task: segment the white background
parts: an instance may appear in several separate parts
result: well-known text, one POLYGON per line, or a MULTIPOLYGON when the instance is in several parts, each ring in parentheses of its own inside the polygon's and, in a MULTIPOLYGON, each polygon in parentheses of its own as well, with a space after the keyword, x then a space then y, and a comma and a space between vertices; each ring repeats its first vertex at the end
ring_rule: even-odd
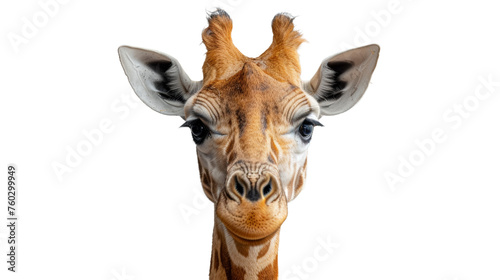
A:
POLYGON ((488 94, 479 79, 500 81, 500 42, 498 38, 499 14, 492 1, 389 1, 255 1, 241 0, 199 1, 68 1, 44 19, 42 6, 36 1, 4 1, 0 4, 1 38, 0 164, 2 185, 6 186, 7 164, 14 163, 18 166, 18 273, 7 272, 6 188, 2 187, 0 198, 0 261, 0 279, 137 279, 208 279, 214 209, 201 192, 194 145, 188 129, 179 129, 182 119, 157 114, 140 102, 131 89, 118 60, 117 47, 124 44, 162 51, 176 57, 193 80, 200 79, 205 49, 201 42, 201 30, 206 27, 206 11, 218 5, 227 9, 234 21, 233 38, 236 46, 247 56, 257 56, 269 46, 272 36, 270 24, 275 13, 286 11, 298 16, 294 23, 308 41, 299 49, 304 79, 310 79, 324 58, 344 49, 345 45, 379 44, 381 48, 379 62, 365 96, 353 109, 342 115, 321 119, 325 127, 316 130, 309 152, 308 178, 305 190, 289 206, 289 217, 282 227, 279 258, 281 279, 487 280, 500 278, 500 210, 499 147, 500 87, 497 81, 489 95, 479 100, 474 95, 475 91, 488 94), (111 128, 91 150, 58 178, 53 165, 66 165, 69 153, 87 141, 84 132, 98 130, 102 121, 111 123, 111 128), (431 137, 435 129, 441 130, 445 139, 424 156, 415 142, 431 137), (329 240, 337 245, 325 259, 318 260, 313 252, 321 249, 320 240, 329 240), (409 160, 413 154, 413 172, 398 173, 402 160, 409 160), (391 187, 384 176, 389 172, 405 180, 391 187), (464 118, 450 110, 465 102, 468 109, 464 118), (25 37, 21 31, 27 28, 25 19, 39 25, 25 37), (14 35, 25 39, 17 45, 11 42, 14 35))

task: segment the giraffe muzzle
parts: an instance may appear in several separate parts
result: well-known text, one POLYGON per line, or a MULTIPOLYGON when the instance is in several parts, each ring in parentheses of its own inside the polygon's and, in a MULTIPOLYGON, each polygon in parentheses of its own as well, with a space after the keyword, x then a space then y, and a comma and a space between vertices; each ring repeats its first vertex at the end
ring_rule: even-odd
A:
POLYGON ((287 216, 287 199, 282 190, 278 174, 277 168, 267 164, 251 164, 248 163, 236 165, 229 169, 225 187, 221 193, 216 203, 216 213, 222 222, 230 232, 240 238, 248 240, 258 240, 269 236, 278 230, 287 216))

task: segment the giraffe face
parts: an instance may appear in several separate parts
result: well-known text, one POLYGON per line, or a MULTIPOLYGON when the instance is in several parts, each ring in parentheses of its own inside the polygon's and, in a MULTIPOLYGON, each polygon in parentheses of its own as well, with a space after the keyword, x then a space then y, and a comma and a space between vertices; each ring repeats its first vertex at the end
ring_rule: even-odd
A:
POLYGON ((287 202, 293 199, 300 191, 305 181, 307 149, 312 138, 314 126, 318 125, 319 106, 316 100, 296 86, 288 82, 279 81, 267 74, 254 61, 249 61, 235 74, 226 80, 217 80, 203 86, 200 91, 187 101, 185 107, 186 122, 184 126, 190 127, 193 139, 196 144, 202 185, 207 197, 216 204, 216 213, 227 228, 239 237, 247 239, 260 239, 276 231, 285 219, 287 214, 287 202))
POLYGON ((186 121, 183 126, 189 127, 196 145, 202 186, 207 197, 215 203, 216 215, 233 237, 243 240, 262 240, 278 231, 287 215, 287 203, 295 198, 302 189, 306 177, 307 151, 315 126, 320 125, 318 120, 321 116, 334 115, 347 111, 360 99, 366 89, 378 58, 379 46, 371 45, 347 51, 324 60, 315 75, 307 82, 300 81, 300 68, 297 49, 303 41, 300 34, 294 30, 293 18, 285 14, 278 14, 272 21, 273 43, 259 58, 249 58, 240 53, 231 40, 232 21, 225 12, 219 10, 208 17, 209 25, 202 33, 203 42, 208 49, 203 67, 203 81, 194 82, 185 73, 177 60, 171 56, 147 50, 123 46, 119 48, 120 60, 131 85, 141 100, 154 110, 163 114, 180 116, 186 121))

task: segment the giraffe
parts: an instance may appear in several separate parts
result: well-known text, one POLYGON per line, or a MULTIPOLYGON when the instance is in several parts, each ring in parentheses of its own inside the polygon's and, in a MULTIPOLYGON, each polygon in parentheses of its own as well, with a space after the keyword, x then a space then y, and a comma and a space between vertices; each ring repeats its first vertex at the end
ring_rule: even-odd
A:
POLYGON ((203 81, 192 81, 174 57, 148 50, 126 46, 119 47, 119 57, 125 73, 134 91, 143 102, 152 109, 162 114, 181 116, 185 122, 182 127, 189 127, 196 147, 201 186, 208 199, 214 203, 214 226, 209 279, 278 279, 278 253, 280 229, 287 216, 287 205, 301 192, 306 178, 307 152, 315 126, 322 126, 319 117, 339 114, 346 111, 356 104, 365 92, 377 62, 379 53, 379 45, 370 45, 346 51, 325 59, 314 76, 308 81, 301 81, 299 60, 297 49, 305 41, 300 33, 294 29, 293 17, 285 13, 277 14, 272 21, 273 40, 269 48, 257 58, 244 56, 234 45, 231 38, 232 20, 225 11, 218 9, 208 15, 208 27, 202 31, 202 40, 207 49, 205 61, 202 67, 203 81))

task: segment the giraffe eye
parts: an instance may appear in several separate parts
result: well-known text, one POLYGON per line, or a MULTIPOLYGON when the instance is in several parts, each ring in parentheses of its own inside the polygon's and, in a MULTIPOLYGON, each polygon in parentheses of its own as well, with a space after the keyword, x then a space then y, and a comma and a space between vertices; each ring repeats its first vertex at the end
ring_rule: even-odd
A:
POLYGON ((305 119, 303 123, 300 126, 298 130, 300 136, 302 140, 306 143, 307 143, 311 140, 314 129, 314 126, 318 125, 321 126, 323 125, 317 121, 312 120, 308 119, 305 119))
POLYGON ((312 135, 314 128, 313 124, 307 121, 304 121, 299 128, 299 132, 303 140, 309 140, 312 136, 312 135))
POLYGON ((206 126, 200 119, 196 119, 196 120, 189 121, 183 124, 181 127, 190 127, 193 139, 193 140, 197 145, 202 144, 205 139, 210 135, 210 131, 206 126))

